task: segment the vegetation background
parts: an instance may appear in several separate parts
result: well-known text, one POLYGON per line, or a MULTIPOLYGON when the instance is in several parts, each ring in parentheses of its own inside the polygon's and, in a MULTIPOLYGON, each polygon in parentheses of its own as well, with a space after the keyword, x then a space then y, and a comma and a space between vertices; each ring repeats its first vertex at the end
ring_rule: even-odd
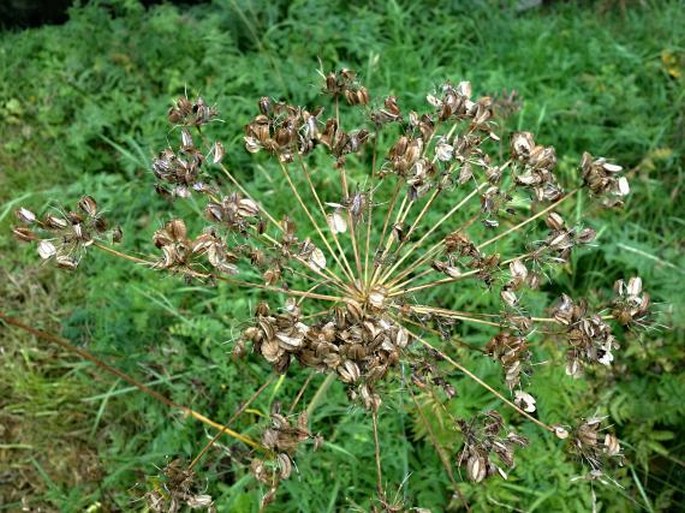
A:
MULTIPOLYGON (((477 95, 515 89, 523 99, 523 109, 509 121, 517 128, 532 130, 542 144, 554 144, 565 168, 571 170, 584 150, 612 157, 630 170, 632 193, 624 210, 606 215, 597 247, 583 253, 556 279, 570 295, 606 294, 616 279, 639 274, 660 310, 664 327, 622 347, 616 370, 579 383, 544 371, 536 387, 540 405, 579 417, 608 415, 625 447, 627 465, 611 474, 617 484, 591 483, 558 443, 541 435, 522 454, 509 480, 461 487, 475 511, 589 511, 594 506, 600 511, 682 511, 685 507, 685 313, 683 302, 685 215, 682 196, 685 155, 685 9, 681 1, 554 3, 548 7, 518 11, 515 2, 484 0, 470 2, 221 0, 186 8, 164 4, 146 9, 135 0, 101 0, 71 9, 67 24, 0 33, 0 310, 31 324, 66 337, 187 406, 224 419, 263 382, 269 371, 258 363, 232 364, 231 343, 255 298, 223 287, 206 290, 92 254, 77 274, 58 273, 9 236, 15 208, 21 204, 39 210, 59 204, 72 204, 84 193, 92 194, 124 230, 126 247, 143 249, 165 218, 153 214, 168 207, 153 194, 149 162, 169 137, 165 114, 171 100, 183 94, 201 94, 220 109, 230 166, 247 182, 269 189, 269 177, 241 148, 242 127, 256 111, 255 102, 263 94, 306 104, 319 88, 316 69, 356 68, 373 94, 395 94, 416 103, 443 80, 471 80, 477 95)), ((70 354, 6 326, 0 326, 0 511, 144 511, 142 496, 171 457, 192 458, 208 439, 204 429, 70 354)), ((297 475, 287 482, 273 511, 314 511, 365 510, 374 485, 372 433, 362 411, 348 406, 341 388, 332 387, 313 421, 329 429, 322 451, 300 456, 297 475)), ((384 460, 399 491, 412 504, 442 512, 452 497, 435 456, 412 417, 399 412, 382 420, 384 460)), ((231 462, 237 449, 223 447, 211 451, 199 473, 221 511, 256 511, 262 489, 231 462)), ((482 392, 466 384, 459 392, 464 405, 483 404, 482 392)), ((271 199, 287 211, 288 195, 271 199)), ((296 374, 282 386, 298 388, 296 374)))

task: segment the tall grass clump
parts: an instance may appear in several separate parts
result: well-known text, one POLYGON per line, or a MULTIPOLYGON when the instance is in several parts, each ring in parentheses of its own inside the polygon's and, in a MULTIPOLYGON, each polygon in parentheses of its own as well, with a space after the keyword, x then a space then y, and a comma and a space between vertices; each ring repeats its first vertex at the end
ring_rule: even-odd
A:
MULTIPOLYGON (((221 302, 252 300, 251 315, 230 342, 231 356, 215 363, 218 367, 271 368, 273 372, 242 398, 228 422, 212 420, 213 414, 178 404, 63 339, 32 330, 90 360, 173 409, 178 409, 214 430, 207 444, 187 460, 172 458, 143 495, 151 511, 175 511, 181 506, 212 509, 214 500, 194 478, 196 468, 214 445, 232 460, 237 481, 247 478, 261 487, 260 510, 279 503, 279 495, 293 493, 288 484, 297 473, 300 480, 316 479, 315 463, 298 464, 304 453, 326 447, 346 453, 355 442, 353 437, 326 440, 334 422, 312 421, 316 410, 324 408, 335 382, 344 388, 349 406, 339 414, 368 425, 372 440, 374 468, 362 471, 369 486, 347 493, 375 511, 399 511, 422 506, 420 499, 402 494, 402 478, 422 471, 405 458, 400 470, 383 425, 410 416, 414 431, 434 448, 436 469, 454 507, 470 508, 460 485, 516 476, 515 455, 528 446, 532 427, 542 431, 549 445, 563 444, 583 479, 612 485, 613 468, 623 463, 623 447, 603 415, 573 416, 541 396, 562 398, 575 382, 600 375, 623 358, 618 338, 639 334, 653 325, 649 298, 638 275, 617 280, 611 293, 572 298, 557 281, 574 252, 595 244, 598 211, 621 207, 631 188, 620 164, 586 152, 574 167, 558 171, 556 150, 527 131, 509 131, 503 121, 519 108, 516 93, 476 97, 468 81, 442 83, 415 106, 401 96, 374 96, 351 69, 320 73, 320 98, 303 107, 265 96, 257 100, 255 115, 244 128, 244 150, 254 155, 255 166, 237 170, 226 164, 226 153, 241 151, 222 142, 233 120, 221 120, 219 107, 200 97, 181 96, 169 108, 170 143, 153 158, 149 180, 172 211, 157 213, 151 249, 126 246, 127 235, 111 220, 126 217, 126 212, 110 212, 88 194, 73 208, 52 206, 39 213, 21 206, 13 232, 19 240, 34 244, 39 258, 73 273, 89 252, 98 252, 150 271, 178 277, 177 286, 196 296, 203 287, 222 287, 221 302), (542 390, 534 384, 537 371, 565 376, 557 390, 542 390), (547 302, 549 291, 559 292, 556 301, 547 302), (462 400, 462 389, 479 388, 462 400), (492 366, 498 367, 499 382, 492 379, 492 366), (220 446, 227 436, 234 445, 220 446)), ((211 315, 187 321, 191 331, 216 321, 211 315)))

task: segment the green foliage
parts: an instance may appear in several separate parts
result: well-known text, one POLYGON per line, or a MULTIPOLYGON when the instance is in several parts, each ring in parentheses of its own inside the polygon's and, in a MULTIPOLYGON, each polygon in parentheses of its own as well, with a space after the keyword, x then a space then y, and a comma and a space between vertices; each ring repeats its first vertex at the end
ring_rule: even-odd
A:
MULTIPOLYGON (((68 24, 0 35, 0 232, 1 270, 7 275, 0 310, 20 315, 38 326, 61 318, 62 334, 183 403, 224 421, 270 374, 261 364, 232 362, 231 343, 260 297, 220 285, 208 291, 113 261, 105 255, 91 255, 78 276, 53 276, 49 270, 26 267, 32 257, 7 236, 12 211, 20 202, 37 208, 70 203, 84 193, 92 194, 124 230, 128 247, 142 247, 167 219, 150 218, 150 212, 193 210, 193 204, 168 206, 153 194, 148 160, 168 141, 164 114, 172 97, 197 92, 219 105, 223 122, 210 127, 227 142, 229 167, 285 210, 290 207, 259 159, 249 160, 240 147, 241 131, 260 96, 271 95, 307 105, 316 94, 315 69, 357 68, 372 90, 409 93, 407 109, 422 103, 424 93, 443 80, 471 80, 480 94, 515 88, 525 100, 513 125, 535 131, 539 140, 563 150, 562 172, 572 175, 582 150, 609 155, 631 170, 633 190, 625 210, 602 224, 597 246, 580 254, 557 278, 564 290, 545 290, 545 294, 587 295, 610 287, 615 279, 639 274, 662 312, 660 326, 637 341, 623 340, 618 371, 574 381, 543 365, 536 369, 530 384, 548 421, 608 414, 625 444, 629 463, 613 477, 625 488, 578 479, 584 472, 557 440, 521 426, 533 443, 521 453, 509 480, 459 486, 466 499, 477 511, 587 511, 596 493, 599 511, 666 511, 682 508, 685 373, 682 246, 685 217, 681 202, 683 169, 685 16, 678 1, 632 6, 623 14, 570 5, 518 13, 495 2, 479 2, 468 9, 431 2, 431 16, 425 16, 426 6, 408 2, 257 2, 216 0, 211 5, 180 9, 166 4, 145 10, 138 2, 99 1, 72 8, 68 24), (664 55, 680 56, 680 68, 664 55)), ((64 511, 141 509, 146 480, 173 457, 193 458, 211 433, 85 364, 73 363, 30 339, 8 338, 7 358, 0 369, 0 406, 12 421, 41 426, 30 434, 7 430, 8 444, 21 443, 32 449, 0 449, 0 463, 14 460, 34 477, 31 506, 64 511), (101 473, 90 478, 84 456, 76 467, 77 483, 58 459, 70 462, 83 452, 101 473), (51 439, 59 440, 59 451, 46 450, 51 439)), ((464 378, 448 413, 439 395, 417 395, 418 409, 400 379, 400 398, 380 416, 386 478, 408 502, 438 511, 464 507, 452 495, 431 439, 435 438, 455 454, 462 442, 447 416, 475 412, 488 394, 464 378)), ((341 387, 334 384, 313 416, 326 441, 321 451, 297 453, 298 474, 279 491, 278 511, 367 510, 375 483, 372 432, 363 412, 350 407, 341 387)), ((200 472, 221 511, 256 511, 261 493, 233 450, 211 449, 200 472)), ((453 308, 492 306, 492 295, 454 292, 438 298, 453 308)), ((249 431, 268 412, 275 395, 264 395, 237 427, 249 431)), ((470 364, 486 381, 495 383, 501 370, 488 361, 471 356, 470 364)), ((1 508, 19 508, 17 491, 0 483, 1 508)), ((280 386, 296 392, 302 383, 290 375, 280 386)), ((324 377, 315 378, 303 401, 310 401, 324 377)), ((542 346, 540 356, 553 352, 542 346)))

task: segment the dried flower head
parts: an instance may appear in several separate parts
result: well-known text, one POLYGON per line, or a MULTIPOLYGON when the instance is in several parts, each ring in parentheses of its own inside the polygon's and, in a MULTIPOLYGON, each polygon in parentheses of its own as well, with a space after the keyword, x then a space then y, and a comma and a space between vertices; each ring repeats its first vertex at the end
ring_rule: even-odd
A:
MULTIPOLYGON (((180 198, 193 197, 203 205, 205 228, 193 236, 183 218, 173 218, 154 233, 153 242, 162 255, 130 259, 156 269, 210 282, 222 280, 262 295, 234 348, 235 357, 252 354, 279 373, 325 372, 343 384, 351 400, 365 406, 373 423, 380 502, 391 508, 383 493, 378 422, 387 383, 411 368, 409 386, 434 399, 434 389, 456 402, 458 378, 467 376, 526 419, 569 443, 595 469, 604 458, 618 456, 620 449, 613 435, 599 436, 599 419, 586 420, 571 432, 559 424, 547 424, 534 396, 523 389, 536 357, 535 348, 543 339, 561 339, 565 353, 550 358, 569 374, 578 377, 585 366, 611 366, 619 348, 610 322, 639 327, 648 321, 649 298, 639 278, 616 282, 616 299, 605 309, 565 294, 547 317, 539 305, 527 303, 529 289, 538 289, 554 266, 569 263, 571 252, 596 238, 592 228, 571 225, 563 216, 564 206, 585 191, 610 206, 618 205, 629 189, 621 167, 585 153, 579 165, 583 182, 565 191, 556 173, 557 150, 536 141, 529 131, 506 135, 495 121, 502 102, 489 96, 475 97, 470 82, 446 83, 427 95, 425 105, 417 111, 399 108, 403 101, 394 95, 375 101, 353 71, 346 69, 322 75, 322 92, 330 104, 309 109, 266 97, 258 99, 255 116, 244 128, 244 149, 250 153, 264 152, 273 158, 275 191, 287 195, 287 208, 280 211, 255 194, 227 166, 222 142, 209 140, 199 128, 219 114, 203 100, 178 99, 169 112, 168 119, 180 132, 179 149, 165 148, 151 164, 159 192, 180 198), (506 392, 500 392, 468 368, 452 343, 490 356, 502 367, 506 392), (459 323, 487 334, 485 347, 454 335, 459 323), (480 311, 473 286, 492 295, 493 311, 480 311), (353 127, 345 116, 344 106, 362 114, 365 121, 353 127), (454 296, 467 299, 468 310, 455 309, 454 296), (230 182, 221 186, 218 171, 230 182)), ((39 217, 24 207, 16 212, 21 225, 13 230, 19 239, 36 243, 40 257, 68 268, 75 267, 82 252, 107 230, 94 199, 85 196, 79 203, 79 212, 39 217)), ((514 448, 526 446, 526 439, 505 429, 503 415, 490 411, 470 419, 453 419, 464 440, 455 464, 475 483, 514 467, 514 448)), ((269 487, 263 505, 275 500, 279 482, 292 474, 298 446, 312 438, 306 413, 295 418, 275 408, 261 437, 261 454, 255 454, 250 470, 257 480, 269 487)), ((172 475, 167 495, 178 503, 190 500, 185 474, 172 475)), ((112 255, 127 256, 97 243, 112 255)))

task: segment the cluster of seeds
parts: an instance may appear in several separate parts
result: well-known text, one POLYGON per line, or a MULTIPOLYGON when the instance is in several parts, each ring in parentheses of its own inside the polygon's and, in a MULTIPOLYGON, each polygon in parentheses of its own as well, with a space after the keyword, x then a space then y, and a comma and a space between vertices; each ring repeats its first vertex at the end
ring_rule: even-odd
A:
POLYGON ((494 359, 500 363, 505 373, 505 382, 509 389, 513 390, 518 387, 521 381, 521 374, 525 372, 530 360, 531 356, 528 344, 525 338, 513 335, 508 332, 501 332, 491 339, 485 347, 486 352, 494 359))
POLYGON ((238 257, 229 251, 225 242, 213 229, 209 228, 192 240, 188 238, 185 222, 179 218, 170 221, 161 229, 155 232, 153 238, 154 243, 162 252, 162 258, 154 264, 155 268, 191 273, 196 268, 200 258, 205 257, 211 266, 219 272, 227 274, 236 274, 238 270, 234 263, 238 257))
POLYGON ((87 248, 98 240, 105 240, 109 238, 114 242, 119 242, 122 237, 121 229, 117 227, 109 230, 106 220, 99 211, 95 200, 90 196, 85 196, 78 201, 77 210, 67 211, 56 210, 48 212, 41 219, 33 211, 22 207, 16 211, 17 218, 21 221, 22 225, 13 228, 13 233, 21 241, 37 243, 37 252, 42 260, 54 260, 58 267, 69 270, 75 270, 87 248))
POLYGON ((590 464, 592 470, 595 475, 600 475, 607 461, 611 459, 615 460, 620 464, 623 458, 619 441, 616 436, 608 432, 601 433, 607 428, 602 427, 603 418, 595 417, 582 420, 571 433, 571 447, 583 460, 590 464))
POLYGON ((211 496, 199 491, 194 472, 186 469, 181 460, 177 459, 172 461, 165 467, 162 478, 150 491, 145 494, 145 500, 150 510, 154 513, 176 513, 186 506, 192 510, 202 509, 210 513, 216 512, 211 496))
POLYGON ((587 303, 583 300, 576 304, 569 296, 563 295, 553 314, 554 319, 567 328, 566 338, 570 347, 567 354, 568 362, 566 368, 566 373, 571 376, 577 376, 582 373, 583 363, 599 363, 606 366, 610 366, 614 359, 613 350, 618 349, 618 344, 609 325, 601 316, 596 314, 592 315, 588 313, 587 303))
POLYGON ((370 311, 365 313, 359 304, 350 301, 345 307, 337 307, 330 318, 309 325, 303 322, 300 309, 294 301, 289 301, 283 312, 272 315, 268 306, 264 302, 256 308, 256 324, 244 331, 243 336, 278 372, 285 372, 294 358, 303 366, 323 372, 335 372, 343 383, 350 385, 350 393, 354 396, 359 395, 367 408, 377 409, 381 402, 380 396, 374 391, 373 384, 385 377, 390 368, 399 362, 401 351, 407 346, 409 339, 407 331, 390 317, 379 311, 377 316, 370 311))
POLYGON ((457 459, 457 465, 466 468, 467 476, 470 480, 477 483, 482 481, 489 475, 499 475, 506 479, 508 474, 502 467, 512 468, 514 464, 514 451, 516 447, 525 447, 528 443, 526 438, 511 431, 504 436, 500 434, 504 429, 504 421, 500 414, 495 411, 489 411, 473 419, 469 422, 460 421, 460 428, 464 438, 464 446, 457 459))
POLYGON ((623 169, 621 166, 608 162, 606 158, 601 157, 596 159, 589 153, 585 152, 582 157, 581 168, 584 185, 594 194, 600 196, 604 196, 604 201, 607 206, 614 206, 622 204, 622 198, 630 193, 630 189, 628 181, 625 176, 619 176, 623 169))

